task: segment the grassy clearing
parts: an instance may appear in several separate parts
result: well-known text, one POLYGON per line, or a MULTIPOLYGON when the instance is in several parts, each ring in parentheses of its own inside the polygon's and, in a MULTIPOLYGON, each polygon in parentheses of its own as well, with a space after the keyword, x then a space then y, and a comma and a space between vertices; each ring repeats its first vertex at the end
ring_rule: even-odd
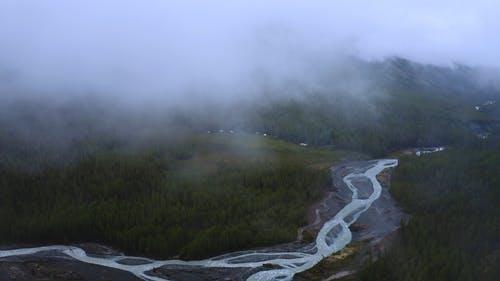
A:
POLYGON ((305 147, 271 137, 258 136, 247 134, 209 134, 205 135, 199 135, 191 138, 185 148, 190 155, 184 159, 179 159, 176 165, 181 173, 205 172, 209 174, 217 170, 218 165, 222 163, 229 165, 235 165, 253 162, 274 162, 278 161, 291 162, 300 162, 309 167, 317 169, 324 169, 330 167, 333 161, 345 161, 349 159, 355 159, 362 158, 363 154, 349 151, 337 150, 335 151, 327 148, 309 147, 305 147))

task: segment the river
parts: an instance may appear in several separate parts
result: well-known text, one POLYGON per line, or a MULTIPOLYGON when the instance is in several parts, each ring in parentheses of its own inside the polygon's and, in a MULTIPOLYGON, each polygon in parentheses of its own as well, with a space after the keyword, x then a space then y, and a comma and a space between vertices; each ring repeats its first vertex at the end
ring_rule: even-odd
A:
POLYGON ((385 169, 398 166, 398 160, 392 159, 384 159, 363 162, 359 162, 342 179, 351 192, 351 201, 333 216, 323 224, 314 242, 300 248, 291 250, 278 247, 272 247, 265 249, 232 253, 203 260, 188 261, 174 260, 168 260, 158 261, 140 257, 118 256, 98 256, 88 255, 82 248, 71 246, 62 246, 58 245, 42 247, 4 250, 0 250, 0 258, 12 257, 53 251, 67 255, 81 262, 98 265, 130 272, 142 280, 159 281, 169 280, 162 277, 152 275, 152 270, 156 268, 173 266, 180 267, 228 268, 246 268, 259 269, 251 273, 245 280, 250 281, 292 280, 294 275, 307 270, 311 268, 323 259, 342 249, 352 241, 352 235, 349 226, 357 220, 361 214, 368 210, 374 201, 380 197, 382 191, 382 187, 376 176, 385 169), (371 194, 359 196, 360 185, 364 184, 363 190, 366 191, 366 181, 371 184, 371 194), (136 262, 130 263, 131 260, 136 262))

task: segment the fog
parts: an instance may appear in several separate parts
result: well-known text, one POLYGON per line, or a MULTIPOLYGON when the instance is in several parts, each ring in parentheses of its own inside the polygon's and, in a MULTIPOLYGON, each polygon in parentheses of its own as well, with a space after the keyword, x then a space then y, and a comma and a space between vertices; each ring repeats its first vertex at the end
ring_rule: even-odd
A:
POLYGON ((408 87, 408 76, 416 86, 433 87, 430 92, 447 92, 458 94, 488 93, 491 84, 499 88, 500 40, 497 34, 499 5, 490 0, 458 4, 452 1, 413 1, 351 1, 344 3, 337 1, 158 1, 98 0, 74 1, 58 0, 44 1, 2 0, 0 7, 0 158, 7 154, 31 160, 35 152, 48 149, 55 154, 64 152, 67 148, 92 146, 95 139, 103 146, 117 142, 143 143, 160 135, 176 135, 182 129, 205 133, 223 128, 254 133, 258 131, 297 143, 306 141, 312 145, 331 145, 334 134, 337 144, 355 143, 368 128, 376 129, 387 118, 391 104, 381 102, 392 85, 408 87), (487 90, 477 89, 476 83, 485 84, 487 90))
POLYGON ((353 56, 368 60, 379 60, 391 56, 400 56, 424 63, 447 65, 457 62, 474 65, 500 66, 500 40, 496 34, 500 21, 497 16, 500 6, 494 1, 471 1, 459 4, 454 1, 354 1, 343 3, 339 1, 183 1, 65 1, 61 0, 43 1, 4 0, 0 4, 0 89, 2 96, 35 95, 42 98, 55 96, 62 100, 78 95, 104 96, 119 102, 139 104, 151 101, 167 104, 183 104, 202 99, 222 101, 260 96, 269 88, 276 88, 295 83, 307 88, 322 87, 317 79, 323 69, 345 68, 344 56, 353 56))

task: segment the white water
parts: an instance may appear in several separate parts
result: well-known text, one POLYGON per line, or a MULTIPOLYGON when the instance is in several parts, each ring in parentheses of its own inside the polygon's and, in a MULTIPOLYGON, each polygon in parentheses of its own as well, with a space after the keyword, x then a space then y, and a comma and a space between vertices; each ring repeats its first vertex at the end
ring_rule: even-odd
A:
POLYGON ((362 173, 352 172, 343 178, 344 182, 352 192, 352 200, 332 218, 325 223, 318 234, 315 242, 312 246, 313 253, 299 251, 295 252, 277 251, 257 251, 237 253, 233 255, 225 255, 224 258, 216 257, 210 259, 195 261, 185 261, 175 260, 157 261, 136 257, 119 256, 103 257, 90 257, 80 248, 69 246, 51 246, 0 251, 0 258, 5 257, 24 255, 53 250, 61 252, 82 262, 114 268, 130 272, 143 280, 162 281, 167 279, 146 275, 145 272, 164 265, 184 265, 210 267, 220 267, 224 268, 245 267, 255 268, 268 264, 279 265, 281 269, 265 269, 250 276, 246 281, 292 280, 295 274, 306 270, 314 266, 324 258, 344 248, 351 240, 352 236, 348 227, 357 220, 360 215, 369 208, 374 201, 380 196, 382 188, 375 176, 385 169, 397 166, 398 161, 391 159, 378 160, 368 169, 362 173), (372 183, 373 193, 366 199, 359 199, 356 186, 352 183, 354 179, 366 178, 372 183), (135 258, 148 261, 150 263, 139 265, 126 265, 117 262, 125 258, 135 258), (255 260, 251 261, 253 256, 255 260))
POLYGON ((415 155, 420 156, 425 155, 423 154, 428 154, 442 151, 446 148, 442 146, 440 147, 434 147, 424 148, 418 149, 415 153, 415 155))

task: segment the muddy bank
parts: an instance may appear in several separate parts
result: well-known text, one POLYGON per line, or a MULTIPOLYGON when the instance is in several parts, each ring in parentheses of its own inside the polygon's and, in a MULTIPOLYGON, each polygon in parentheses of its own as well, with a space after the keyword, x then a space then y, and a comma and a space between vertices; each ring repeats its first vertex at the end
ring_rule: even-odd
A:
POLYGON ((331 167, 331 174, 332 184, 326 187, 322 197, 318 202, 314 203, 308 211, 308 225, 299 228, 297 238, 298 241, 304 241, 308 242, 313 240, 325 222, 327 221, 346 205, 351 201, 351 193, 341 179, 349 173, 345 164, 331 167))
MULTIPOLYGON (((371 207, 361 215, 358 219, 350 228, 353 233, 353 242, 383 237, 396 229, 400 224, 401 220, 406 220, 409 216, 404 213, 397 203, 389 193, 392 169, 386 169, 377 176, 383 187, 381 196, 373 202, 371 207)), ((308 215, 309 224, 298 229, 298 240, 300 241, 309 236, 315 237, 317 233, 325 222, 351 201, 352 192, 348 188, 343 181, 343 177, 352 172, 361 172, 365 167, 365 162, 352 162, 347 165, 339 165, 331 168, 332 174, 332 185, 324 194, 321 200, 313 205, 309 210, 308 215)), ((358 189, 358 198, 363 199, 367 197, 373 190, 371 184, 366 180, 360 179, 355 182, 358 189)))
POLYGON ((72 259, 66 256, 51 256, 27 255, 25 256, 19 256, 11 258, 4 258, 0 259, 0 280, 5 281, 113 281, 142 281, 130 273, 121 270, 80 262, 72 259))
MULTIPOLYGON (((389 193, 391 179, 392 169, 386 169, 377 176, 377 180, 381 183, 382 189, 380 197, 372 203, 371 207, 362 214, 355 223, 349 227, 352 233, 352 240, 351 244, 339 252, 325 259, 315 267, 307 271, 298 274, 293 278, 298 281, 313 280, 349 280, 357 270, 366 260, 370 254, 375 255, 385 251, 397 238, 397 230, 401 222, 408 219, 409 215, 403 212, 401 208, 389 193)), ((347 197, 351 196, 350 192, 342 179, 347 174, 362 168, 361 162, 358 166, 356 163, 349 163, 349 165, 339 166, 332 168, 333 191, 336 195, 328 201, 329 207, 320 209, 323 215, 321 217, 325 220, 332 210, 337 210, 346 205, 347 197)), ((370 184, 358 180, 356 187, 359 188, 359 196, 364 197, 363 192, 368 192, 371 188, 370 184)))
MULTIPOLYGON (((35 254, 6 257, 0 258, 0 280, 5 281, 106 281, 140 281, 140 279, 128 272, 103 266, 88 264, 77 260, 57 251, 43 251, 35 254)), ((106 246, 94 243, 87 243, 75 245, 86 251, 89 255, 101 257, 115 255, 121 255, 121 252, 106 246)), ((34 245, 23 245, 2 246, 0 249, 4 250, 33 247, 34 245)))
MULTIPOLYGON (((243 281, 255 273, 265 269, 265 267, 247 268, 210 268, 199 266, 188 266, 170 265, 153 269, 152 271, 147 272, 148 275, 155 276, 169 280, 178 280, 201 281, 218 281, 222 280, 227 281, 243 281)), ((272 269, 272 264, 268 266, 272 269)))

